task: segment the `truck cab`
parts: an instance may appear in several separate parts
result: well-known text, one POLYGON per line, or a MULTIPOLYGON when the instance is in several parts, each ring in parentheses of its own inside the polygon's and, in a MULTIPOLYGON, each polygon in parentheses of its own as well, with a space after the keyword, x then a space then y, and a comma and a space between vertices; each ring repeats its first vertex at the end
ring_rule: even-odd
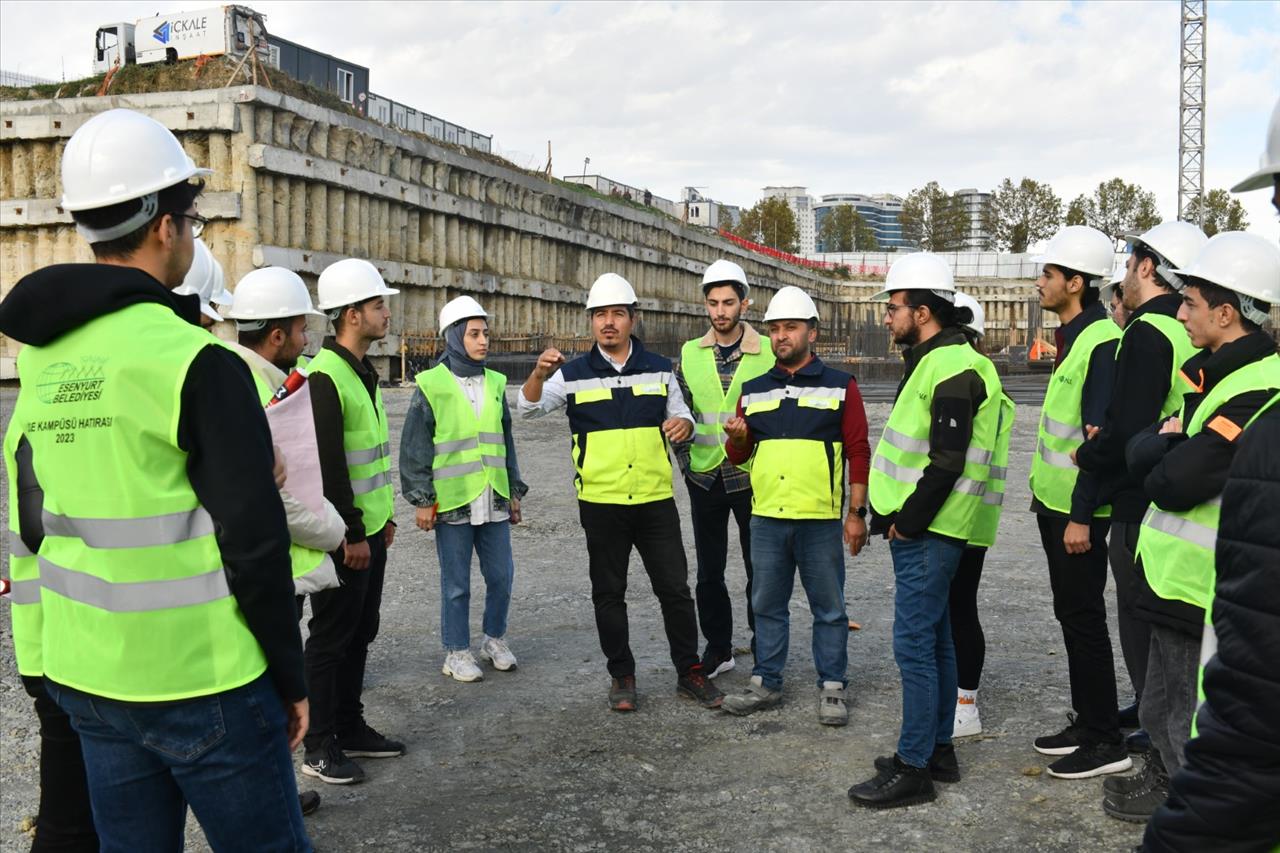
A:
POLYGON ((118 22, 100 26, 97 30, 95 38, 95 52, 92 71, 96 74, 104 73, 116 65, 133 64, 136 60, 135 43, 134 38, 136 26, 132 23, 118 22))

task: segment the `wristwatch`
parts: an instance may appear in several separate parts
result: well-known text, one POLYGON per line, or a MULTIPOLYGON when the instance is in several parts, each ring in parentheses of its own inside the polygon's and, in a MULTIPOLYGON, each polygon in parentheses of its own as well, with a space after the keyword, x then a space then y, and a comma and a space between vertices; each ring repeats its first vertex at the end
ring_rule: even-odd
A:
POLYGON ((867 516, 868 512, 868 506, 860 506, 852 510, 859 518, 865 520, 867 516))

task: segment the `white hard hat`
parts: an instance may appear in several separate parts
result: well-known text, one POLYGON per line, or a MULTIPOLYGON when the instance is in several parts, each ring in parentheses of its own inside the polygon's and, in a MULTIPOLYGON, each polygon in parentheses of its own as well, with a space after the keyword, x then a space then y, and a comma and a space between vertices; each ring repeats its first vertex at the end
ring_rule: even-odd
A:
POLYGON ((949 264, 936 254, 925 252, 915 252, 907 255, 895 261, 891 266, 886 277, 885 289, 873 296, 872 301, 883 301, 888 299, 891 293, 903 290, 927 290, 948 301, 954 301, 955 290, 953 273, 949 264))
POLYGON ((1274 108, 1270 119, 1266 147, 1261 155, 1258 170, 1231 188, 1231 192, 1238 193, 1272 187, 1276 174, 1280 174, 1280 100, 1278 100, 1274 108))
POLYGON ((966 293, 956 291, 955 296, 955 304, 957 308, 969 308, 973 315, 972 322, 961 324, 972 331, 980 338, 985 335, 985 313, 982 307, 975 298, 966 293))
POLYGON ((780 320, 818 320, 818 310, 813 300, 805 291, 795 286, 784 286, 775 293, 770 302, 764 317, 765 322, 780 320))
POLYGON ((726 259, 718 259, 706 268, 702 281, 704 293, 710 285, 731 283, 735 283, 741 286, 741 298, 746 298, 749 293, 749 287, 745 273, 741 266, 734 262, 726 259))
POLYGON ((321 273, 318 283, 318 308, 329 313, 370 299, 398 294, 398 290, 387 287, 381 275, 373 264, 363 259, 349 258, 332 263, 321 273))
POLYGON ((212 270, 210 284, 210 302, 223 306, 228 306, 232 304, 234 297, 231 291, 226 288, 224 271, 217 258, 210 254, 210 258, 212 262, 212 270))
POLYGON ((464 295, 455 298, 446 304, 441 310, 439 317, 439 331, 442 333, 454 324, 460 321, 473 318, 485 318, 489 316, 475 299, 468 295, 464 295))
POLYGON ((221 287, 222 272, 220 266, 205 243, 197 237, 194 241, 194 251, 191 265, 182 283, 173 289, 174 293, 180 295, 194 295, 200 298, 200 311, 218 323, 224 319, 210 304, 216 287, 221 287))
POLYGON ((1123 234, 1125 241, 1136 247, 1143 247, 1155 253, 1162 261, 1155 266, 1162 279, 1177 287, 1182 286, 1176 277, 1175 268, 1189 266, 1209 240, 1197 226, 1183 221, 1169 221, 1162 223, 1140 234, 1123 234))
POLYGON ((196 166, 171 131, 150 117, 127 109, 113 109, 99 114, 85 122, 70 138, 63 153, 61 167, 63 190, 61 207, 70 212, 96 209, 135 199, 142 199, 142 209, 123 223, 107 228, 95 229, 78 224, 79 233, 93 243, 116 239, 142 226, 159 212, 155 195, 158 191, 212 171, 196 166))
POLYGON ((630 283, 620 275, 613 273, 605 273, 597 278, 590 289, 586 305, 586 310, 592 310, 596 308, 619 305, 634 306, 638 301, 635 293, 630 283))
POLYGON ((1236 231, 1220 233, 1209 239, 1202 250, 1188 266, 1174 270, 1176 274, 1202 279, 1230 290, 1247 299, 1241 299, 1241 314, 1261 326, 1268 320, 1268 314, 1252 304, 1253 299, 1273 305, 1280 304, 1280 247, 1255 234, 1236 231))
POLYGON ((1116 262, 1111 276, 1108 282, 1100 286, 1100 298, 1105 302, 1110 302, 1113 298, 1116 288, 1120 286, 1127 274, 1127 264, 1125 260, 1121 260, 1116 262))
POLYGON ((1113 268, 1115 253, 1115 242, 1098 229, 1082 225, 1070 225, 1061 229, 1051 238, 1042 254, 1032 259, 1036 265, 1053 265, 1060 268, 1082 273, 1090 277, 1090 284, 1095 280, 1109 275, 1113 268))
POLYGON ((241 330, 252 330, 264 328, 266 320, 289 318, 306 315, 324 316, 318 311, 314 310, 310 295, 304 282, 295 272, 282 267, 266 267, 253 270, 242 278, 237 285, 231 307, 227 312, 228 317, 237 321, 237 328, 241 330))

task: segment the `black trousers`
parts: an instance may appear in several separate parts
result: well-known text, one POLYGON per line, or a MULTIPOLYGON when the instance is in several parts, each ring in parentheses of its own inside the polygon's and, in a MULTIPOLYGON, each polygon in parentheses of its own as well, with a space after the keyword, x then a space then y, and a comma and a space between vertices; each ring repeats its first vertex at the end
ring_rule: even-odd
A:
POLYGON ((1047 558, 1055 615, 1061 626, 1067 654, 1072 704, 1077 714, 1077 725, 1087 729, 1091 736, 1101 741, 1116 742, 1120 740, 1117 711, 1117 693, 1113 655, 1106 618, 1105 588, 1107 576, 1107 538, 1109 523, 1107 519, 1095 519, 1090 526, 1091 549, 1083 554, 1068 554, 1062 541, 1069 518, 1037 515, 1042 544, 1047 558))
POLYGON ((978 612, 977 593, 987 549, 978 547, 967 547, 964 551, 956 574, 950 587, 949 604, 952 637, 955 650, 958 680, 958 688, 966 690, 978 690, 985 658, 985 639, 978 612))
POLYGON ((672 662, 680 675, 699 662, 697 625, 694 602, 687 583, 687 565, 674 498, 632 506, 579 502, 580 520, 586 535, 593 606, 602 650, 607 657, 609 674, 616 678, 635 675, 635 661, 630 647, 626 600, 628 566, 633 546, 639 552, 654 593, 660 604, 672 662))
POLYGON ((1138 570, 1136 566, 1136 545, 1141 523, 1112 521, 1111 526, 1110 563, 1116 591, 1119 638, 1135 699, 1140 702, 1145 682, 1150 641, 1150 624, 1137 615, 1135 605, 1140 587, 1138 570))
POLYGON ((78 853, 97 853, 99 844, 93 821, 86 771, 79 737, 72 727, 69 716, 46 694, 43 677, 21 676, 25 691, 32 697, 40 726, 40 794, 35 836, 31 849, 35 853, 46 851, 74 851, 78 853))
POLYGON ((724 654, 732 655, 732 605, 725 578, 729 538, 728 522, 731 514, 736 523, 745 567, 747 619, 752 634, 751 645, 754 651, 755 618, 751 604, 752 570, 750 547, 750 524, 753 494, 748 489, 730 494, 725 491, 723 478, 718 476, 709 491, 686 479, 690 501, 697 565, 697 577, 695 591, 698 619, 709 650, 716 650, 724 654))
POLYGON ((344 566, 342 550, 332 553, 341 586, 311 593, 312 616, 309 622, 309 636, 304 650, 310 704, 310 729, 304 740, 307 750, 317 750, 328 737, 356 734, 364 722, 361 696, 368 650, 378 632, 387 553, 383 529, 368 536, 371 555, 368 570, 356 571, 344 566))

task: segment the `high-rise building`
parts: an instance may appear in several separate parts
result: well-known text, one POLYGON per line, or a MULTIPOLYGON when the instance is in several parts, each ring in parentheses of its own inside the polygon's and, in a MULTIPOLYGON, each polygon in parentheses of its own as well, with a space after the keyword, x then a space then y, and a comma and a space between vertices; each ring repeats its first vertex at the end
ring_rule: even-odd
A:
POLYGON ((814 217, 815 198, 807 194, 807 188, 800 186, 785 187, 770 186, 763 188, 765 198, 782 198, 787 202, 796 220, 798 228, 798 250, 800 254, 814 253, 816 233, 814 217))
POLYGON ((964 188, 956 191, 952 196, 963 205, 969 224, 969 230, 961 248, 966 251, 982 251, 989 248, 992 237, 985 224, 985 213, 991 202, 992 194, 988 192, 981 192, 975 188, 964 188))
MULTIPOLYGON (((914 248, 913 244, 903 238, 900 216, 902 207, 902 198, 889 194, 879 194, 871 195, 851 193, 823 195, 821 201, 814 208, 815 233, 819 233, 825 219, 837 205, 852 206, 870 228, 876 240, 876 249, 880 251, 891 251, 902 248, 914 248)), ((823 246, 820 241, 815 241, 817 252, 836 251, 835 247, 823 246)))

